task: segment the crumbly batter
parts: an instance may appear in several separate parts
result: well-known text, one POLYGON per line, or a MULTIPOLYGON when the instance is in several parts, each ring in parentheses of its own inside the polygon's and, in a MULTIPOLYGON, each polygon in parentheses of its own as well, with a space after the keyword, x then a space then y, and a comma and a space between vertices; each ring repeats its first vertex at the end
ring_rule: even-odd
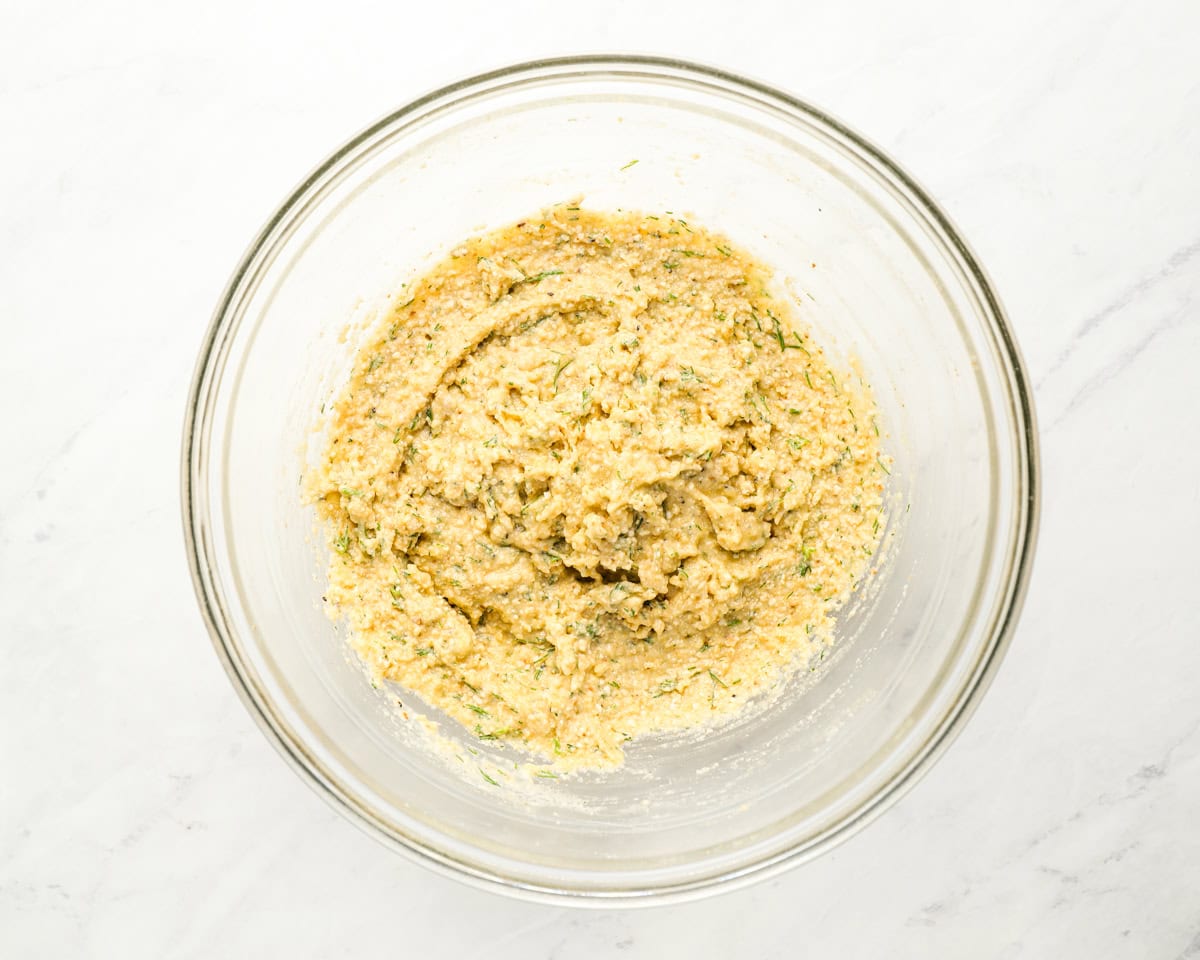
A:
POLYGON ((332 545, 327 599, 348 622, 356 650, 377 676, 401 684, 457 719, 481 739, 507 741, 569 766, 605 766, 621 762, 622 744, 641 733, 690 726, 735 709, 778 680, 789 665, 804 665, 829 642, 831 614, 865 570, 880 535, 884 473, 872 403, 857 377, 833 369, 784 301, 767 293, 768 273, 726 239, 677 217, 602 213, 563 204, 514 226, 469 240, 399 298, 335 404, 324 461, 308 480, 332 545))

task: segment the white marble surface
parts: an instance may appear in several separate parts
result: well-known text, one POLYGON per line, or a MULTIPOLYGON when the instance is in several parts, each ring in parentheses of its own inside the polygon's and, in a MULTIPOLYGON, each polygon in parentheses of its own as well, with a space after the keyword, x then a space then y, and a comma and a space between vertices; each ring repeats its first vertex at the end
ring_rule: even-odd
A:
POLYGON ((203 4, 6 4, 0 12, 0 464, 0 955, 7 957, 592 957, 1200 957, 1200 384, 1200 6, 1193 1, 975 4, 819 3, 507 3, 294 5, 217 0, 203 4), (432 86, 508 60, 608 48, 674 53, 749 72, 820 103, 891 151, 943 202, 977 249, 1007 303, 1037 387, 1045 470, 1043 526, 1035 577, 1019 632, 996 682, 967 731, 921 785, 880 821, 826 858, 771 882, 698 904, 637 912, 586 912, 518 903, 427 874, 341 822, 284 766, 239 704, 213 654, 193 602, 179 526, 177 458, 185 392, 208 313, 242 248, 279 199, 320 156, 370 120, 432 86))

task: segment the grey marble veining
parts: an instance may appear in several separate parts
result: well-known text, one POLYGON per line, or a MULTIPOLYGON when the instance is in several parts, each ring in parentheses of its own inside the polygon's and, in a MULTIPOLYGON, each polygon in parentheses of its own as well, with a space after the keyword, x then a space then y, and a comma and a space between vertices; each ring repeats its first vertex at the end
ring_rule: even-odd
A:
POLYGON ((502 5, 295 7, 219 2, 185 10, 147 3, 32 5, 5 13, 0 31, 0 319, 0 637, 0 955, 18 957, 448 956, 470 958, 709 957, 1200 958, 1200 561, 1200 123, 1200 6, 1190 2, 960 4, 611 4, 573 9, 521 0, 502 5), (330 812, 280 761, 239 704, 210 649, 190 591, 178 516, 177 463, 184 397, 206 318, 240 251, 278 200, 329 148, 378 115, 432 86, 501 62, 599 48, 674 53, 757 75, 825 106, 896 155, 947 207, 991 273, 1010 313, 1037 391, 1045 475, 1040 552, 1021 627, 996 682, 958 742, 909 796, 869 829, 819 861, 759 886, 700 903, 646 911, 584 912, 518 903, 432 876, 381 848, 330 812))

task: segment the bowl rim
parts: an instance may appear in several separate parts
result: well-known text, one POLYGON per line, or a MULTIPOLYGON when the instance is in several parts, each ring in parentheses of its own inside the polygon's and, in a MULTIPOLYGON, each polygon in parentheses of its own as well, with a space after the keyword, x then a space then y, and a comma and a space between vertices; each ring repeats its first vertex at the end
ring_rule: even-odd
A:
POLYGON ((242 702, 274 748, 323 800, 361 830, 417 863, 470 885, 545 903, 590 906, 636 906, 688 900, 760 881, 820 855, 863 829, 911 790, 957 737, 991 683, 1011 641, 1029 585, 1040 516, 1040 453, 1032 389, 1006 314, 987 275, 957 229, 931 195, 881 149, 820 108, 768 84, 713 66, 683 59, 640 54, 601 53, 526 61, 476 74, 419 96, 359 131, 320 162, 284 199, 246 248, 218 300, 201 343, 187 399, 181 447, 181 517, 190 575, 200 611, 216 653, 242 702), (197 510, 197 494, 207 467, 204 443, 231 331, 230 314, 248 277, 257 270, 262 253, 302 213, 306 201, 339 166, 381 132, 420 115, 425 108, 501 81, 522 80, 534 84, 569 69, 599 76, 638 73, 660 80, 704 83, 763 98, 790 113, 798 113, 846 141, 874 164, 927 215, 979 294, 1004 376, 1006 394, 1016 422, 1017 501, 1007 580, 1001 588, 991 633, 975 666, 939 722, 899 771, 846 817, 812 839, 755 862, 715 874, 662 884, 619 889, 582 889, 521 880, 463 860, 394 829, 357 802, 272 709, 269 697, 244 666, 222 595, 213 575, 212 545, 204 513, 197 510))

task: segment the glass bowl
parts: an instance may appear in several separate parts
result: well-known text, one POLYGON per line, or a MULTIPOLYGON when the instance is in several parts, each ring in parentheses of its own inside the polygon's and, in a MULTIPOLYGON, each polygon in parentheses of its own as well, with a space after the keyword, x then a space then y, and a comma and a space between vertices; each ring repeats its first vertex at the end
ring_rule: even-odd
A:
POLYGON ((991 678, 1012 633, 1030 570, 1037 515, 1036 431, 1028 383, 998 300, 966 245, 933 201, 886 156, 831 117, 791 96, 717 70, 661 59, 597 56, 526 64, 483 75, 421 98, 360 133, 323 162, 278 209, 245 254, 222 297, 201 350, 187 412, 182 463, 183 521, 196 593, 220 657, 241 696, 270 739, 317 792, 356 824, 414 859, 466 880, 537 898, 592 903, 660 902, 734 886, 812 858, 868 823, 914 783, 962 727, 991 678), (326 548, 298 484, 317 437, 313 427, 385 297, 468 235, 518 219, 554 202, 581 197, 590 207, 679 212, 726 234, 771 265, 829 351, 856 360, 874 387, 891 468, 883 561, 839 618, 835 654, 815 673, 796 671, 777 696, 700 735, 663 735, 633 742, 620 770, 535 782, 505 773, 517 758, 451 724, 441 725, 442 748, 395 704, 404 691, 375 688, 321 603, 326 548))

